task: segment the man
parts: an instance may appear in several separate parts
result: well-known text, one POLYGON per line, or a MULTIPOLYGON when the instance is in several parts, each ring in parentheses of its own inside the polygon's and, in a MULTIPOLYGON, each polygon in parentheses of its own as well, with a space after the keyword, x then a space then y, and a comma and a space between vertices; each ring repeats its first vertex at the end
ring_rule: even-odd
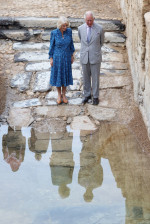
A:
POLYGON ((82 66, 83 76, 83 85, 84 95, 83 104, 87 103, 90 98, 91 100, 91 92, 93 96, 93 105, 98 105, 99 103, 99 83, 100 67, 102 59, 101 48, 103 44, 104 40, 104 34, 102 26, 94 22, 94 17, 93 12, 89 11, 84 14, 85 23, 78 28, 78 33, 81 43, 80 57, 80 61, 82 66), (91 82, 91 78, 92 80, 92 85, 91 82))

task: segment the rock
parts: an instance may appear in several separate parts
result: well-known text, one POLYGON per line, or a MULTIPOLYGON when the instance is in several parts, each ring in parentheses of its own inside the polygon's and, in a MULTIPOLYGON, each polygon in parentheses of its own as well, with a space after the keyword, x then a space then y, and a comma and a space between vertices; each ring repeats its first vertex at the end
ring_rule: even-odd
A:
POLYGON ((18 74, 14 77, 11 79, 10 87, 11 86, 13 88, 18 88, 20 92, 21 92, 25 91, 29 89, 29 85, 31 78, 32 74, 31 72, 27 72, 29 73, 18 74))
POLYGON ((94 123, 90 120, 88 116, 78 116, 74 117, 72 122, 71 124, 71 128, 74 130, 90 130, 92 131, 97 129, 94 123))
POLYGON ((117 109, 116 111, 116 109, 108 108, 104 108, 104 107, 89 105, 88 103, 87 107, 88 111, 93 118, 100 121, 111 121, 115 120, 116 116, 117 109))
POLYGON ((34 84, 33 92, 43 92, 47 91, 51 89, 50 82, 50 73, 49 71, 47 72, 42 72, 42 73, 40 72, 36 74, 36 76, 34 84))
POLYGON ((42 105, 38 98, 34 98, 34 99, 25 100, 16 102, 13 104, 13 107, 19 108, 20 106, 20 108, 31 107, 38 106, 42 105))
POLYGON ((14 126, 18 128, 18 127, 22 128, 20 127, 28 127, 34 120, 34 119, 31 114, 31 110, 28 108, 11 108, 9 112, 9 115, 7 120, 10 127, 14 127, 14 126))
POLYGON ((53 118, 62 117, 71 117, 79 115, 80 111, 81 113, 81 108, 78 106, 61 105, 59 106, 48 107, 46 106, 35 108, 35 113, 36 115, 45 116, 53 118))
POLYGON ((72 118, 70 116, 67 120, 67 124, 70 124, 72 122, 72 118))

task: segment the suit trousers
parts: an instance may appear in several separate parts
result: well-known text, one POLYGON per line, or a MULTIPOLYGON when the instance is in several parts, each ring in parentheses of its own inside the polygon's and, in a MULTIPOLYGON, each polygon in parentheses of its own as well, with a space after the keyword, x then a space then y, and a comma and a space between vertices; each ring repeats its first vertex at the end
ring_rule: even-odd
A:
POLYGON ((83 85, 84 97, 87 97, 91 95, 92 93, 93 97, 94 98, 99 98, 99 85, 100 69, 100 64, 102 63, 90 64, 89 62, 86 64, 82 64, 83 80, 83 85))

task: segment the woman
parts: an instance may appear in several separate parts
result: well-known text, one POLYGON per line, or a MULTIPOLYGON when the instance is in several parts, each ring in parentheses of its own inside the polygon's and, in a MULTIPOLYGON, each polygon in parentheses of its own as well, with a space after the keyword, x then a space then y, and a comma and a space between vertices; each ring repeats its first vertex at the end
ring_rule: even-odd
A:
POLYGON ((73 54, 75 50, 72 38, 72 31, 69 27, 69 23, 68 19, 62 16, 63 17, 60 17, 57 23, 57 29, 53 30, 51 33, 50 44, 49 55, 51 67, 51 74, 50 83, 52 86, 56 86, 57 88, 58 93, 57 104, 62 104, 62 100, 67 105, 68 101, 65 94, 66 94, 66 87, 69 85, 73 85, 72 71, 71 64, 73 63, 74 59, 73 54))

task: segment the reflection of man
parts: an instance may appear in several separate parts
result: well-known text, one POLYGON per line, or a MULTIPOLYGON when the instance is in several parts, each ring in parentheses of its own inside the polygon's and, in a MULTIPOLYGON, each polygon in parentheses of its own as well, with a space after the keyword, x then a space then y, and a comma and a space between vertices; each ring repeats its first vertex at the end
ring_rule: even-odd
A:
POLYGON ((39 161, 41 160, 42 156, 42 154, 47 152, 48 147, 49 143, 50 133, 45 130, 42 132, 39 130, 33 129, 32 127, 31 132, 31 138, 29 138, 29 147, 30 151, 34 152, 35 154, 35 159, 39 161))
POLYGON ((92 85, 93 101, 93 105, 97 105, 99 102, 99 85, 100 65, 102 60, 101 49, 102 46, 104 41, 104 34, 102 26, 94 22, 94 16, 92 12, 88 11, 89 12, 86 12, 84 17, 85 19, 85 23, 78 28, 78 33, 81 43, 80 57, 80 61, 82 66, 83 74, 83 79, 84 95, 83 104, 87 103, 90 98, 91 100, 91 77, 92 79, 92 85))
POLYGON ((10 166, 13 172, 17 171, 19 168, 24 159, 25 149, 25 143, 26 141, 24 136, 23 138, 21 131, 15 131, 9 127, 8 132, 8 134, 3 136, 3 151, 4 159, 10 166))
POLYGON ((92 201, 93 197, 93 189, 97 188, 101 186, 103 181, 103 169, 100 163, 101 157, 99 151, 99 145, 97 144, 96 143, 95 139, 97 139, 97 134, 98 133, 94 134, 88 138, 88 141, 83 141, 83 147, 80 156, 80 170, 78 176, 78 182, 81 186, 85 187, 86 191, 84 195, 84 199, 87 203, 88 202, 92 201))
POLYGON ((70 189, 67 185, 72 183, 72 179, 74 167, 73 155, 72 150, 72 137, 68 135, 68 137, 65 137, 65 132, 64 135, 60 140, 59 136, 57 140, 52 134, 51 142, 52 146, 52 153, 50 161, 51 175, 53 185, 59 186, 59 188, 58 190, 61 197, 62 198, 64 198, 69 197, 70 193, 70 189))

